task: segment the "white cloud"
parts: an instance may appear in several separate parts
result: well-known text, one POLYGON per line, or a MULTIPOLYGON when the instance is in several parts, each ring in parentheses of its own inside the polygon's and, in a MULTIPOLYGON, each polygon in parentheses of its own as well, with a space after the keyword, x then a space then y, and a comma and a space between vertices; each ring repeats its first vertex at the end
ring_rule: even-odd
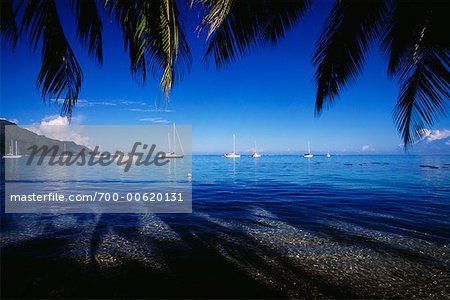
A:
MULTIPOLYGON (((91 101, 84 99, 78 99, 77 102, 76 107, 82 108, 86 107, 103 106, 116 106, 121 103, 119 103, 115 101, 91 101)), ((65 100, 66 99, 52 99, 50 100, 56 102, 59 104, 63 104, 65 100)))
POLYGON ((80 99, 79 101, 78 99, 76 106, 79 107, 85 107, 102 106, 117 106, 117 104, 116 102, 106 101, 89 101, 84 99, 80 99))
POLYGON ((370 146, 371 145, 365 145, 361 147, 361 151, 366 152, 371 151, 372 150, 370 146))
POLYGON ((57 115, 52 115, 54 116, 49 116, 44 118, 41 122, 40 125, 43 126, 56 125, 60 125, 65 126, 69 124, 69 121, 67 117, 65 117, 57 115))
MULTIPOLYGON (((138 101, 122 99, 106 100, 96 100, 78 99, 77 102, 76 107, 83 108, 89 107, 112 106, 138 106, 135 108, 124 108, 130 111, 137 112, 160 112, 169 113, 174 111, 165 108, 161 108, 155 104, 154 107, 146 108, 140 108, 143 106, 148 106, 151 101, 138 101)), ((59 104, 63 104, 66 99, 52 99, 50 100, 56 102, 59 104)))
POLYGON ((120 104, 125 105, 131 105, 133 104, 144 105, 144 103, 139 101, 133 101, 125 100, 121 100, 120 104))
POLYGON ((441 130, 433 130, 425 129, 421 132, 423 133, 423 137, 422 140, 426 140, 427 142, 431 142, 437 140, 445 139, 450 137, 450 130, 445 129, 441 130))
POLYGON ((150 109, 140 108, 130 108, 129 111, 138 112, 161 112, 170 113, 174 111, 168 109, 154 108, 150 109))
POLYGON ((62 141, 72 141, 78 144, 82 145, 89 146, 89 138, 81 135, 79 131, 82 129, 78 126, 70 126, 68 118, 61 116, 57 115, 53 115, 44 118, 40 123, 27 127, 27 129, 37 134, 46 136, 46 137, 62 141))
POLYGON ((158 118, 142 118, 138 120, 142 121, 149 122, 157 124, 165 124, 169 123, 169 121, 165 119, 160 118, 156 117, 158 118))
POLYGON ((1 117, 0 116, 0 120, 3 120, 11 122, 17 124, 19 123, 19 120, 17 119, 9 119, 1 117))

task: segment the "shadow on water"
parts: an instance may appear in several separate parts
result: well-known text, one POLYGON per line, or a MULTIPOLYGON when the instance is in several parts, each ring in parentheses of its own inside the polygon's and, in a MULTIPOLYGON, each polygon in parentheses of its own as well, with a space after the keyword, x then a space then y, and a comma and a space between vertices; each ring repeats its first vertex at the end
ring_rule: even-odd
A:
POLYGON ((117 252, 112 254, 121 263, 110 268, 104 267, 98 259, 98 253, 104 239, 112 232, 128 240, 133 240, 141 235, 138 229, 139 219, 138 215, 100 215, 90 238, 89 264, 83 264, 64 256, 69 240, 62 238, 54 238, 74 235, 62 230, 55 230, 51 225, 47 225, 43 235, 49 237, 39 237, 2 247, 2 296, 8 298, 91 297, 208 297, 257 298, 314 297, 320 295, 349 298, 357 297, 349 289, 327 283, 323 278, 296 267, 269 248, 256 241, 249 235, 217 224, 197 215, 182 215, 183 223, 196 225, 190 227, 180 223, 178 216, 157 215, 182 240, 178 247, 170 242, 156 242, 150 237, 148 241, 138 240, 149 244, 156 249, 155 254, 165 262, 168 272, 161 272, 128 257, 127 253, 117 252), (204 233, 203 228, 208 228, 208 233, 204 233), (253 278, 258 273, 262 278, 253 278), (116 224, 127 224, 126 228, 116 224))

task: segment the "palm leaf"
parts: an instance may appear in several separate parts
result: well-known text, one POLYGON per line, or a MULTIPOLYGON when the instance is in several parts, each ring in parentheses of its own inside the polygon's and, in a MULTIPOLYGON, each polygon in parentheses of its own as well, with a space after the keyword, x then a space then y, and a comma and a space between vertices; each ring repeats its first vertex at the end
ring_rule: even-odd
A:
POLYGON ((422 2, 412 2, 398 1, 393 3, 392 13, 386 24, 386 28, 383 39, 383 50, 389 57, 389 66, 388 71, 390 75, 399 77, 401 88, 400 94, 394 112, 394 117, 405 146, 415 142, 421 138, 426 128, 432 126, 437 119, 446 114, 450 97, 449 86, 450 50, 448 37, 450 33, 447 24, 446 3, 436 1, 422 2))
POLYGON ((122 32, 124 43, 124 49, 128 52, 130 60, 130 69, 132 74, 135 79, 143 84, 146 80, 146 76, 147 72, 145 56, 145 42, 143 34, 137 34, 137 30, 140 19, 144 16, 143 11, 144 7, 142 1, 124 0, 116 0, 114 1, 105 1, 105 6, 109 9, 110 15, 114 14, 122 32))
POLYGON ((180 24, 180 15, 175 0, 160 0, 159 18, 160 19, 147 20, 147 37, 149 41, 147 44, 147 52, 150 57, 154 58, 153 70, 163 69, 161 80, 161 85, 167 97, 172 88, 173 83, 181 79, 191 66, 192 60, 190 51, 185 37, 180 24), (158 20, 158 23, 153 23, 158 20))
POLYGON ((0 32, 3 40, 9 42, 14 49, 18 40, 18 32, 17 25, 15 19, 16 12, 14 11, 13 4, 13 0, 0 0, 0 11, 1 13, 0 32))
POLYGON ((35 0, 28 1, 25 7, 21 28, 22 32, 28 34, 30 43, 36 51, 38 44, 42 44, 42 63, 40 71, 38 75, 37 86, 42 89, 42 95, 43 99, 57 99, 64 98, 63 102, 62 113, 70 117, 72 113, 73 106, 76 104, 81 86, 82 76, 82 71, 78 62, 66 38, 61 25, 54 0, 35 0))
POLYGON ((102 64, 103 60, 102 47, 102 23, 97 7, 95 0, 70 0, 72 8, 75 13, 77 24, 77 37, 82 43, 83 47, 87 47, 90 55, 94 55, 99 63, 102 64))
POLYGON ((207 39, 208 43, 205 55, 205 59, 213 55, 216 66, 220 68, 248 52, 254 47, 262 46, 268 42, 275 43, 284 36, 287 30, 291 29, 296 22, 303 16, 310 6, 310 0, 294 0, 290 1, 262 0, 198 0, 197 2, 208 10, 199 27, 199 31, 208 28, 207 39))
POLYGON ((192 58, 185 36, 180 25, 181 23, 177 2, 173 0, 143 1, 131 1, 117 0, 114 4, 112 8, 121 25, 125 42, 125 47, 129 50, 131 63, 131 68, 132 72, 139 75, 144 83, 148 69, 156 76, 160 78, 160 84, 167 98, 175 82, 181 79, 191 66, 192 58))
POLYGON ((317 88, 316 105, 316 114, 320 114, 323 109, 324 105, 330 105, 350 80, 356 78, 361 72, 366 56, 368 50, 371 44, 378 36, 386 11, 386 2, 377 0, 358 1, 350 0, 341 0, 336 2, 324 26, 320 37, 316 45, 316 52, 313 58, 313 62, 316 68, 316 71, 314 76, 317 88))

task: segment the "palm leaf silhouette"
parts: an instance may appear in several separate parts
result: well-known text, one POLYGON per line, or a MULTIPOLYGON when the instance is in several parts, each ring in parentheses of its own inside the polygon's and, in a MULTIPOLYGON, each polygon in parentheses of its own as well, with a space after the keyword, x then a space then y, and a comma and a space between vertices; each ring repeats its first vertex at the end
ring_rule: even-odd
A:
POLYGON ((317 116, 321 113, 325 105, 327 106, 333 102, 335 98, 342 90, 348 82, 360 75, 366 56, 366 54, 372 42, 377 38, 386 9, 385 2, 376 0, 364 1, 353 1, 345 0, 343 1, 337 1, 327 19, 320 37, 316 45, 316 52, 313 58, 313 63, 316 67, 315 78, 317 89, 316 104, 315 109, 317 116))
POLYGON ((394 112, 395 121, 406 146, 417 141, 421 138, 426 127, 431 127, 440 117, 446 113, 449 97, 449 68, 450 64, 449 45, 446 6, 444 2, 411 2, 399 1, 392 4, 390 16, 386 23, 382 44, 383 51, 389 58, 388 74, 392 76, 398 77, 400 82, 400 94, 394 112))
POLYGON ((15 19, 16 12, 14 11, 13 4, 13 0, 0 0, 0 11, 1 15, 0 30, 1 35, 4 40, 10 43, 13 48, 15 47, 18 40, 18 30, 15 19))
POLYGON ((24 9, 24 13, 21 26, 21 30, 24 34, 28 34, 30 43, 35 51, 42 39, 42 65, 37 80, 37 86, 42 89, 42 99, 56 99, 57 102, 62 97, 63 106, 61 111, 70 117, 72 113, 73 106, 76 104, 81 86, 82 76, 82 70, 66 38, 61 25, 54 0, 36 0, 32 1, 28 1, 24 9))
POLYGON ((192 63, 192 57, 184 34, 182 30, 179 12, 176 1, 172 0, 144 1, 130 1, 118 0, 114 2, 108 2, 110 12, 115 14, 117 20, 121 27, 124 39, 124 43, 125 49, 129 52, 131 64, 130 68, 135 77, 141 82, 145 82, 148 71, 161 78, 160 83, 167 97, 172 88, 174 83, 182 78, 184 74, 188 71, 192 63))
POLYGON ((77 27, 77 37, 81 42, 83 46, 88 48, 88 53, 96 57, 97 60, 101 65, 103 61, 102 44, 102 23, 95 0, 84 0, 80 1, 74 0, 70 0, 71 5, 76 17, 77 27))
POLYGON ((394 112, 394 118, 398 129, 402 137, 405 147, 421 138, 426 127, 431 126, 442 116, 446 114, 449 98, 449 39, 450 31, 446 21, 448 9, 444 1, 359 1, 341 0, 336 2, 317 44, 313 62, 316 67, 315 78, 317 87, 316 114, 320 114, 325 106, 329 105, 348 83, 360 75, 368 49, 373 42, 381 42, 382 50, 388 58, 388 75, 400 78, 400 94, 394 112))
POLYGON ((205 55, 205 60, 213 55, 216 66, 220 68, 245 54, 253 48, 263 45, 268 42, 275 43, 284 36, 286 31, 292 28, 295 23, 306 13, 310 6, 310 0, 275 1, 273 0, 248 0, 244 1, 234 0, 199 0, 195 2, 205 6, 208 12, 199 26, 199 30, 208 29, 207 37, 208 41, 207 49, 205 55))

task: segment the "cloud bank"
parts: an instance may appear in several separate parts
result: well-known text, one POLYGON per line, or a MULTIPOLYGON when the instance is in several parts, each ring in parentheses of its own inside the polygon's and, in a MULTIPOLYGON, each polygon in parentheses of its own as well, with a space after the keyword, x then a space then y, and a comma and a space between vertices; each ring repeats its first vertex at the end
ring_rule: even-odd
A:
POLYGON ((82 135, 80 132, 81 127, 77 126, 70 126, 68 118, 58 115, 53 115, 44 118, 40 123, 41 124, 36 124, 26 128, 27 129, 39 135, 43 135, 50 138, 62 141, 72 141, 78 144, 82 145, 89 146, 90 138, 82 135))

